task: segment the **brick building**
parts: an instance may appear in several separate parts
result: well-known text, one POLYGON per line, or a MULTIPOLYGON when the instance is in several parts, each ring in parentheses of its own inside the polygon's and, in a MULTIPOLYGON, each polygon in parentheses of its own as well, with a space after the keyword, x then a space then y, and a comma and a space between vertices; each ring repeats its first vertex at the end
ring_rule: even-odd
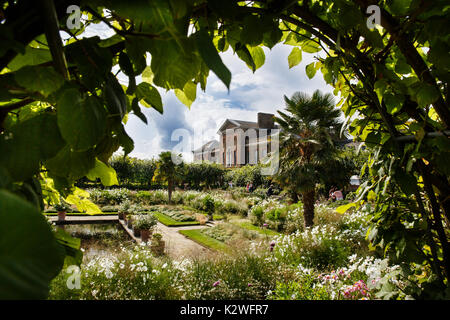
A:
POLYGON ((278 132, 279 126, 274 123, 273 114, 263 113, 258 113, 256 122, 245 121, 230 119, 225 120, 218 130, 219 140, 211 140, 201 147, 193 151, 194 161, 208 161, 222 164, 227 167, 237 167, 249 164, 256 164, 266 157, 274 148, 279 146, 274 141, 273 137, 278 132))

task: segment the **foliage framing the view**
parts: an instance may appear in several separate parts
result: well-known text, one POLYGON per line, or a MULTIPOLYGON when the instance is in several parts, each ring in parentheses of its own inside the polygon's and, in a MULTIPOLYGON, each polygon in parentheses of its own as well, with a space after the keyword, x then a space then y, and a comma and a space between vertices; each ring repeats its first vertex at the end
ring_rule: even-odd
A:
MULTIPOLYGON (((195 99, 197 86, 205 91, 207 78, 211 69, 229 89, 232 76, 217 52, 231 50, 254 71, 266 61, 262 46, 270 48, 280 42, 294 47, 288 59, 289 66, 294 67, 301 62, 302 52, 317 53, 317 61, 306 65, 306 75, 311 78, 320 70, 326 82, 334 87, 341 100, 338 104, 347 117, 346 126, 351 134, 377 150, 365 168, 371 179, 360 188, 360 200, 368 198, 376 202, 374 225, 369 234, 372 245, 381 247, 401 260, 410 268, 425 271, 410 275, 418 284, 417 297, 428 284, 439 294, 445 292, 450 272, 449 230, 450 206, 449 166, 450 146, 448 135, 450 117, 448 80, 450 39, 445 27, 450 21, 448 0, 400 0, 342 0, 280 1, 162 0, 122 2, 114 1, 0 1, 0 8, 0 166, 0 203, 12 201, 24 209, 27 201, 39 208, 59 198, 58 192, 89 211, 94 210, 72 183, 83 176, 114 182, 107 160, 121 146, 127 155, 133 148, 133 142, 123 127, 128 114, 132 113, 147 122, 140 105, 163 112, 161 98, 156 87, 171 90, 188 106, 195 99), (116 33, 108 39, 80 37, 86 25, 103 21, 116 33), (68 30, 66 8, 78 4, 88 20, 82 20, 81 30, 68 30), (367 8, 374 4, 380 6, 381 26, 367 28, 367 8), (127 87, 119 83, 112 70, 121 72, 129 78, 127 87), (59 37, 61 29, 72 37, 63 44, 59 37), (146 62, 146 53, 151 55, 150 66, 146 62), (142 76, 143 82, 136 84, 137 76, 142 76), (10 198, 9 191, 21 197, 10 198)), ((0 265, 4 263, 5 242, 1 242, 0 265)), ((3 224, 12 224, 15 220, 6 215, 3 224)), ((31 238, 26 244, 33 246, 31 238)))

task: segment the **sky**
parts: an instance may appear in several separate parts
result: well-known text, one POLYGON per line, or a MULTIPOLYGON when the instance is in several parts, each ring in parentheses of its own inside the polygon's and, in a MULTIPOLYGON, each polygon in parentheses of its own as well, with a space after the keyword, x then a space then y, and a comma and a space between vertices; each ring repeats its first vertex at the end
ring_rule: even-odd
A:
MULTIPOLYGON (((305 68, 310 62, 315 61, 316 54, 303 53, 303 58, 301 64, 289 69, 287 58, 293 47, 288 45, 279 44, 271 49, 263 48, 266 55, 265 64, 254 73, 238 57, 230 47, 226 53, 220 53, 222 60, 232 73, 230 91, 211 70, 204 93, 198 84, 197 91, 197 97, 189 109, 179 101, 173 92, 158 87, 163 102, 164 110, 162 115, 153 109, 142 106, 141 110, 147 116, 148 124, 143 123, 139 118, 132 114, 129 115, 125 128, 128 134, 134 141, 134 149, 129 156, 144 159, 150 159, 158 156, 159 152, 171 150, 179 144, 178 140, 172 141, 172 133, 177 129, 183 129, 191 134, 182 151, 185 160, 189 161, 193 159, 190 151, 213 139, 218 139, 217 131, 220 126, 227 118, 247 121, 256 121, 258 112, 263 112, 276 114, 276 111, 284 109, 283 95, 290 97, 296 90, 311 94, 318 89, 325 93, 332 93, 333 88, 325 83, 321 73, 317 72, 313 79, 309 79, 306 75, 305 68)), ((83 36, 88 37, 96 35, 105 38, 113 34, 106 26, 99 24, 89 28, 83 36)), ((127 77, 119 73, 119 82, 126 84, 127 77)), ((136 82, 142 81, 138 77, 136 82)))
MULTIPOLYGON (((127 132, 135 143, 135 148, 130 155, 141 159, 156 157, 161 151, 172 150, 180 141, 172 141, 172 132, 176 129, 182 128, 187 130, 191 133, 190 150, 198 148, 209 140, 218 139, 217 130, 226 118, 249 121, 256 121, 258 111, 276 114, 276 111, 284 109, 284 95, 290 96, 297 91, 311 93, 317 89, 326 92, 332 93, 333 88, 325 83, 319 71, 313 79, 306 77, 305 66, 314 60, 314 54, 303 54, 303 61, 298 65, 289 70, 287 58, 293 47, 287 45, 279 44, 270 50, 265 47, 266 61, 264 65, 254 73, 235 55, 231 49, 221 55, 222 60, 232 73, 230 90, 210 71, 205 92, 198 85, 197 92, 197 98, 189 109, 178 100, 173 92, 160 91, 165 111, 162 115, 152 109, 142 108, 143 113, 147 116, 148 126, 134 115, 130 115, 125 127, 127 132)), ((186 161, 191 159, 184 153, 186 161)))

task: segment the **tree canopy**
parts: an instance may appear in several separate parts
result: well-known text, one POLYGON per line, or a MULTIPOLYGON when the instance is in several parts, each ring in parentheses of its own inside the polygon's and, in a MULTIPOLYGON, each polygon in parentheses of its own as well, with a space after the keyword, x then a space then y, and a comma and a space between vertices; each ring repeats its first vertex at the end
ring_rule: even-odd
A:
MULTIPOLYGON (((373 244, 404 259, 413 265, 427 267, 427 281, 441 289, 447 286, 450 272, 449 230, 450 210, 449 162, 450 150, 449 134, 450 116, 448 83, 450 38, 446 26, 450 21, 448 0, 400 0, 287 0, 233 1, 211 0, 94 1, 66 0, 15 1, 3 0, 0 4, 0 194, 2 225, 11 227, 19 219, 26 219, 33 205, 36 213, 61 195, 91 212, 96 210, 87 201, 83 192, 72 185, 76 180, 86 176, 92 179, 100 178, 105 184, 114 183, 116 174, 107 164, 110 157, 121 146, 126 155, 133 150, 133 142, 123 127, 129 114, 134 114, 146 122, 142 107, 164 112, 158 88, 171 90, 189 107, 195 99, 198 85, 204 91, 210 70, 229 88, 233 77, 218 53, 231 50, 254 72, 265 63, 263 47, 271 48, 280 42, 293 47, 287 61, 291 68, 301 63, 302 52, 317 53, 317 59, 304 68, 310 79, 319 71, 340 97, 338 104, 346 117, 346 129, 359 140, 378 150, 366 165, 372 179, 360 188, 362 201, 368 196, 377 203, 376 227, 371 230, 370 238, 373 244), (108 38, 82 36, 86 26, 104 22, 115 34, 108 38), (69 29, 67 7, 78 4, 83 15, 79 29, 69 29), (367 22, 371 15, 367 10, 373 4, 379 8, 373 29, 367 22), (128 77, 128 85, 120 84, 116 77, 119 72, 128 77), (392 211, 398 204, 409 202, 408 210, 392 211), (60 31, 66 32, 70 38, 62 43, 60 31), (15 209, 14 216, 5 211, 15 209)), ((17 264, 5 269, 4 247, 8 244, 1 241, 0 279, 26 262, 38 262, 34 256, 15 256, 17 264)), ((48 270, 58 270, 61 266, 61 253, 48 250, 48 270)), ((38 219, 28 219, 29 226, 36 233, 44 228, 38 219)), ((42 291, 37 297, 45 296, 45 283, 40 283, 42 291)), ((18 234, 8 234, 13 244, 18 234)), ((24 245, 34 246, 31 236, 24 245)), ((52 237, 44 237, 50 249, 52 237)))

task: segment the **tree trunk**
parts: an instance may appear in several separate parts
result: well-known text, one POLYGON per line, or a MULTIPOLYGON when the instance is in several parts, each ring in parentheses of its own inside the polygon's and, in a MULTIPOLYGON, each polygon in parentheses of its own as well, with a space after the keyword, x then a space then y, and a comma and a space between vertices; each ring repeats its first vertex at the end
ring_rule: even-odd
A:
POLYGON ((171 204, 172 194, 173 183, 172 180, 169 179, 168 182, 168 203, 171 204))
POLYGON ((313 188, 313 190, 306 192, 302 192, 303 199, 304 219, 305 227, 309 227, 313 226, 314 215, 315 195, 315 191, 313 188))

